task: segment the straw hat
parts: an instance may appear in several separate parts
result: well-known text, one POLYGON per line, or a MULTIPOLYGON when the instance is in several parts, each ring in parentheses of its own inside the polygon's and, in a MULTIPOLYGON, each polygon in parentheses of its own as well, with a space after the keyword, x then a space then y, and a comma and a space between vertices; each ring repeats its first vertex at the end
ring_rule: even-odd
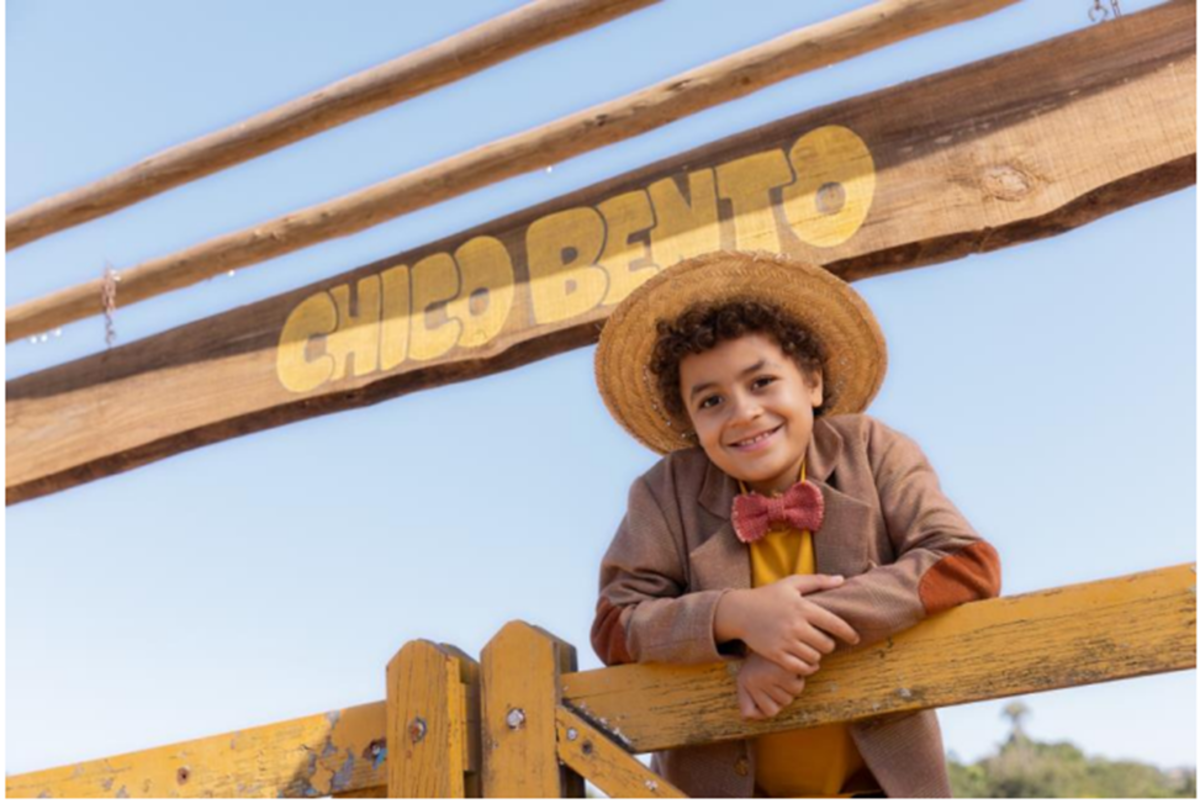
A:
POLYGON ((595 372, 600 393, 613 418, 642 444, 660 454, 695 446, 687 437, 692 425, 672 422, 658 394, 649 365, 657 338, 656 323, 660 320, 672 321, 694 304, 758 299, 780 306, 821 341, 829 357, 823 369, 825 390, 834 396, 826 415, 862 412, 878 392, 887 369, 886 345, 881 329, 866 302, 848 284, 817 265, 766 253, 718 251, 692 258, 669 267, 640 286, 618 305, 604 327, 595 356, 595 372))

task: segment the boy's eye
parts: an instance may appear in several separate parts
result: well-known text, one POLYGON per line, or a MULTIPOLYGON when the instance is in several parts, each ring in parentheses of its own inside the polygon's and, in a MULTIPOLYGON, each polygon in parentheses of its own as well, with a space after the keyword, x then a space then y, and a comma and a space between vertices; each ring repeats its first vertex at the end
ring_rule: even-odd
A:
POLYGON ((775 377, 765 376, 764 377, 760 377, 755 380, 754 385, 757 387, 762 387, 774 381, 775 377))

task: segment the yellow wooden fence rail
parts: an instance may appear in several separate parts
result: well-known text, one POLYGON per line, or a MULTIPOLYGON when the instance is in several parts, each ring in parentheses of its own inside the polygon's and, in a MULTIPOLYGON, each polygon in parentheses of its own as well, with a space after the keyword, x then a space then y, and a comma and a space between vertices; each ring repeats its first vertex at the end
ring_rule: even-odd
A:
POLYGON ((1196 666, 1195 564, 1187 564, 1109 579, 965 605, 935 617, 889 640, 827 657, 799 700, 768 723, 741 720, 734 691, 735 663, 695 666, 633 665, 576 673, 574 648, 539 628, 511 621, 486 645, 480 665, 454 647, 419 641, 407 643, 387 666, 387 701, 119 756, 7 777, 7 797, 184 797, 581 796, 585 778, 613 797, 684 797, 632 756, 636 753, 753 736, 834 722, 879 719, 906 712, 1192 668, 1196 666))

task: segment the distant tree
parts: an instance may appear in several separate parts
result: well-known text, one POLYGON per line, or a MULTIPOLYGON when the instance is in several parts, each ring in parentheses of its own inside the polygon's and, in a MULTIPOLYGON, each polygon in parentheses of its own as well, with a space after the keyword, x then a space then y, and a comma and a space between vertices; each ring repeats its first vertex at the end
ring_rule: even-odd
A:
POLYGON ((953 759, 948 762, 952 791, 956 797, 1196 797, 1195 768, 1179 769, 1165 773, 1150 765, 1128 761, 1109 761, 1103 758, 1090 758, 1069 742, 1045 743, 1029 739, 1021 723, 1031 712, 1019 701, 1005 705, 1004 713, 1014 725, 1009 738, 995 754, 970 764, 963 764, 953 759))
POLYGON ((1023 703, 1019 701, 1011 701, 1003 708, 1003 714, 1009 719, 1012 724, 1012 732, 1010 738, 1015 739, 1020 738, 1024 738, 1026 734, 1022 725, 1023 719, 1031 713, 1028 707, 1023 703))

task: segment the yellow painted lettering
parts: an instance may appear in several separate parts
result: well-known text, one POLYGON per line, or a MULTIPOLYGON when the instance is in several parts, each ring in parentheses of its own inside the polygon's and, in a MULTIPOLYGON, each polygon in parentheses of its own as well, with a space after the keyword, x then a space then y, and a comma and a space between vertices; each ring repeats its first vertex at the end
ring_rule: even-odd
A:
POLYGON ((326 338, 326 353, 336 362, 332 380, 344 378, 349 372, 350 360, 353 356, 353 376, 361 376, 377 371, 379 366, 379 353, 381 306, 380 281, 379 276, 374 275, 361 278, 355 285, 355 301, 351 300, 350 285, 341 285, 330 290, 338 315, 338 329, 326 338))
POLYGON ((457 342, 462 346, 478 346, 487 343, 501 331, 512 308, 514 297, 514 272, 510 256, 503 243, 492 237, 477 237, 463 245, 454 253, 460 273, 462 294, 447 305, 447 315, 457 319, 463 326, 457 342))
POLYGON ((531 298, 535 323, 542 324, 562 321, 581 314, 599 305, 604 298, 608 283, 606 272, 597 264, 605 239, 604 220, 593 208, 576 208, 547 215, 530 224, 526 236, 531 298))
POLYGON ((282 385, 291 392, 300 393, 313 390, 329 380, 334 370, 334 359, 322 354, 309 361, 308 354, 313 337, 331 334, 337 328, 337 313, 334 303, 328 294, 322 291, 307 298, 294 308, 287 318, 281 333, 277 354, 277 375, 282 385))
POLYGON ((781 249, 770 191, 792 183, 794 177, 783 150, 774 150, 741 158, 719 166, 716 171, 720 197, 731 202, 736 247, 741 250, 765 250, 772 253, 779 253, 781 249))
POLYGON ((660 268, 671 266, 681 260, 721 249, 715 179, 712 169, 705 169, 690 173, 687 178, 689 200, 685 198, 675 180, 669 177, 651 184, 648 189, 657 223, 651 233, 651 253, 655 264, 660 268))
POLYGON ((647 244, 640 241, 631 243, 630 238, 633 234, 648 230, 654 226, 654 215, 647 193, 639 190, 608 199, 597 206, 606 223, 606 240, 600 263, 608 274, 608 285, 603 305, 615 305, 658 271, 658 267, 650 262, 647 244))
POLYGON ((397 366, 407 358, 411 315, 410 274, 407 265, 398 265, 381 272, 383 302, 380 347, 380 365, 383 370, 389 370, 397 366))
POLYGON ((410 355, 413 359, 424 360, 434 359, 448 352, 457 342, 462 326, 460 322, 449 317, 448 306, 443 306, 458 296, 461 286, 458 270, 453 258, 448 253, 439 253, 426 257, 412 267, 412 309, 410 345, 410 355), (438 313, 439 309, 441 314, 440 322, 430 323, 430 315, 438 313))
POLYGON ((872 204, 876 181, 875 165, 868 146, 850 129, 839 126, 827 126, 816 129, 797 140, 790 151, 790 160, 798 181, 784 190, 783 205, 785 217, 795 234, 805 242, 818 247, 833 247, 846 241, 860 229, 872 204))

